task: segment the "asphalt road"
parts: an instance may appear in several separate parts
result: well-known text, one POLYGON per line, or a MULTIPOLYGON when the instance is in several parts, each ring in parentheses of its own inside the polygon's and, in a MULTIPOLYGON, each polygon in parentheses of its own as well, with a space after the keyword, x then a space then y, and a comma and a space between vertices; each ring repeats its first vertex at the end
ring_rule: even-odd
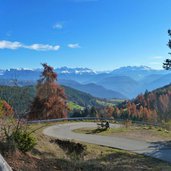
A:
MULTIPOLYGON (((170 162, 171 164, 171 147, 168 146, 167 143, 161 142, 148 142, 140 140, 136 140, 127 138, 123 138, 115 136, 115 137, 106 136, 94 135, 86 134, 74 133, 72 130, 80 128, 97 127, 97 123, 87 122, 80 122, 76 123, 73 123, 61 124, 48 127, 42 131, 44 134, 50 136, 57 138, 63 139, 78 140, 78 141, 90 143, 100 145, 122 149, 138 153, 139 154, 143 154, 166 161, 170 162)), ((122 125, 116 124, 110 124, 110 127, 119 127, 122 125)))

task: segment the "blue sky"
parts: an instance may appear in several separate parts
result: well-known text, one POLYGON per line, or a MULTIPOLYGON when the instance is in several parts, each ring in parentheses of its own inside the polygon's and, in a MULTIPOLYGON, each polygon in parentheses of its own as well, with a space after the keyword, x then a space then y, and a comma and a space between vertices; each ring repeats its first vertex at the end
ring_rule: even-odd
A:
POLYGON ((40 63, 45 62, 55 67, 67 66, 70 67, 87 67, 96 70, 111 70, 122 66, 133 65, 146 65, 157 69, 161 68, 163 60, 168 57, 169 48, 166 45, 169 38, 166 31, 171 27, 171 0, 0 0, 0 68, 40 68, 40 63))

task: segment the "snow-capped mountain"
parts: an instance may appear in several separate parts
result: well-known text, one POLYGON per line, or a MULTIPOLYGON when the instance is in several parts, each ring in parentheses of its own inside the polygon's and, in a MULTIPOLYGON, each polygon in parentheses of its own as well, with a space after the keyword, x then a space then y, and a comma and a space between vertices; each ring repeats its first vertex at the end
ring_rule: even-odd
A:
POLYGON ((60 68, 56 68, 55 71, 59 74, 80 74, 78 75, 87 74, 96 74, 96 72, 91 69, 87 68, 74 68, 62 67, 60 68))
MULTIPOLYGON (((127 66, 125 67, 121 67, 112 71, 95 71, 91 69, 87 68, 71 68, 67 67, 55 68, 55 71, 59 74, 75 74, 82 75, 87 74, 91 75, 104 74, 123 74, 134 73, 140 72, 144 74, 150 73, 163 73, 163 74, 167 72, 168 71, 160 70, 156 70, 151 68, 147 66, 127 66)), ((0 69, 0 75, 4 75, 5 73, 14 72, 20 72, 22 74, 24 72, 41 72, 42 70, 42 68, 31 69, 27 68, 12 68, 10 69, 4 70, 0 69)))
POLYGON ((111 72, 112 75, 117 75, 128 76, 136 80, 140 80, 149 75, 160 74, 167 74, 168 72, 169 71, 161 70, 156 70, 151 68, 147 66, 126 66, 128 67, 123 67, 116 69, 111 72))
MULTIPOLYGON (((98 97, 108 98, 110 94, 114 94, 113 92, 119 92, 115 94, 122 93, 123 96, 130 98, 132 98, 148 89, 151 90, 158 88, 167 84, 171 83, 171 72, 163 70, 156 70, 151 68, 147 66, 127 66, 116 69, 112 71, 102 71, 98 72, 88 68, 70 68, 66 67, 56 68, 55 70, 58 74, 58 81, 63 80, 63 84, 73 81, 77 82, 73 88, 87 92, 93 95, 93 91, 94 93, 97 87, 98 90, 96 93, 98 97), (67 80, 66 83, 64 80, 67 80)), ((19 69, 14 69, 4 70, 0 69, 0 84, 4 84, 8 85, 11 80, 17 79, 20 83, 22 85, 35 84, 37 80, 40 76, 42 70, 41 68, 35 69, 17 68, 19 69)), ((118 97, 113 97, 116 98, 118 97)))
POLYGON ((125 67, 120 67, 120 68, 113 70, 116 71, 124 71, 122 70, 127 71, 133 71, 140 70, 147 71, 156 70, 154 69, 153 69, 147 66, 123 66, 125 67))

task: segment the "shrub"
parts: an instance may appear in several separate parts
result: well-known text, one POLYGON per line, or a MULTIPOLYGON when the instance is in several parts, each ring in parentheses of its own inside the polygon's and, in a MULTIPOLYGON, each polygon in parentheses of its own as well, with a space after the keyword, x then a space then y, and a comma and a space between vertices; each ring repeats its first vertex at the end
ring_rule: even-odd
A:
POLYGON ((171 131, 171 121, 167 121, 169 122, 162 123, 162 128, 168 130, 166 131, 171 131))
POLYGON ((35 138, 31 134, 37 130, 29 132, 28 126, 26 122, 23 120, 14 118, 14 116, 5 116, 0 118, 0 140, 1 144, 0 144, 2 148, 0 148, 0 151, 3 153, 12 153, 16 151, 16 149, 21 150, 19 151, 26 152, 32 150, 36 143, 35 138))
POLYGON ((18 131, 13 133, 14 140, 16 144, 16 146, 20 151, 25 152, 32 150, 36 144, 36 140, 35 139, 29 132, 20 130, 18 131))
POLYGON ((79 159, 84 156, 84 153, 86 149, 86 146, 80 143, 76 143, 71 141, 66 140, 62 140, 57 139, 53 140, 52 140, 49 142, 57 144, 62 149, 66 152, 66 154, 70 155, 70 157, 73 157, 79 159))

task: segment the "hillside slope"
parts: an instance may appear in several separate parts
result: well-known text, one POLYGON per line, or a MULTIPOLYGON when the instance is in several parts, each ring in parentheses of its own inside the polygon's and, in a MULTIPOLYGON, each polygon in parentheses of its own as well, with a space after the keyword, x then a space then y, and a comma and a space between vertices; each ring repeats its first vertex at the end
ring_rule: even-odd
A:
MULTIPOLYGON (((28 111, 32 101, 35 96, 36 91, 35 86, 16 87, 8 86, 0 86, 0 99, 6 100, 14 109, 18 114, 22 114, 28 111)), ((100 105, 96 102, 97 100, 98 99, 88 94, 74 89, 66 86, 63 86, 65 90, 65 93, 67 97, 68 101, 72 102, 83 107, 90 106, 98 106, 100 105)))
POLYGON ((107 89, 102 86, 92 83, 86 84, 81 84, 75 81, 69 80, 59 80, 59 82, 63 85, 65 85, 73 88, 86 93, 90 94, 95 97, 101 98, 114 99, 114 98, 117 99, 126 99, 126 97, 120 93, 116 91, 110 90, 107 89))
POLYGON ((160 121, 163 120, 167 121, 167 120, 171 119, 171 84, 168 85, 150 92, 147 92, 147 91, 143 94, 138 95, 136 98, 130 101, 125 102, 118 106, 120 110, 120 111, 124 111, 122 114, 123 117, 130 117, 135 119, 146 120, 156 120, 160 121))
POLYGON ((102 80, 96 83, 99 85, 101 85, 107 89, 114 90, 112 91, 122 92, 122 95, 123 93, 126 97, 133 98, 135 95, 135 88, 136 90, 139 84, 138 82, 127 76, 111 76, 113 77, 109 77, 102 80))
POLYGON ((100 105, 96 102, 97 98, 94 97, 89 94, 85 93, 75 89, 71 88, 67 86, 63 86, 65 90, 65 93, 69 101, 71 101, 79 105, 84 107, 91 106, 97 106, 100 105))

